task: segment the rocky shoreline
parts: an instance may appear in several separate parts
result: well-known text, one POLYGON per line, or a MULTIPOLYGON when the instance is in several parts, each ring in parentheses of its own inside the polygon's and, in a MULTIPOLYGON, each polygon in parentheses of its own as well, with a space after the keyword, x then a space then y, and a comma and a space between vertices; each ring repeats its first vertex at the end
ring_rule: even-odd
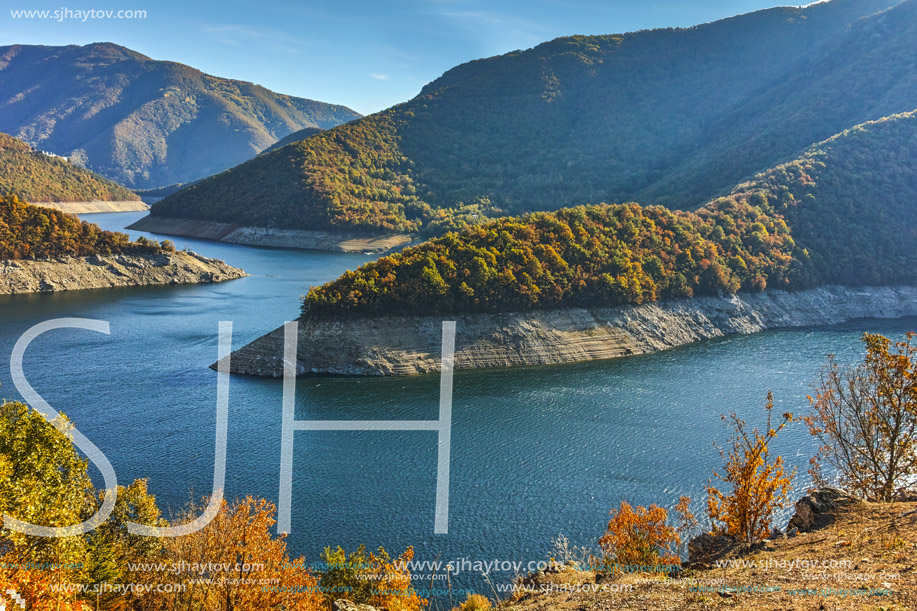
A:
POLYGON ((412 242, 411 236, 400 234, 385 234, 373 236, 339 233, 315 230, 303 230, 250 227, 227 223, 155 216, 148 215, 132 224, 127 228, 154 233, 190 237, 250 246, 330 251, 335 252, 362 252, 376 254, 384 253, 412 242))
MULTIPOLYGON (((319 374, 361 376, 412 375, 438 371, 441 357, 441 329, 443 320, 456 320, 455 369, 469 369, 554 364, 612 358, 649 353, 725 335, 754 333, 768 329, 828 325, 859 318, 894 318, 917 315, 917 287, 852 287, 830 286, 796 292, 771 291, 722 297, 702 297, 633 306, 606 308, 573 308, 522 313, 470 314, 447 316, 402 316, 336 319, 308 318, 300 321, 297 370, 300 375, 319 374)), ((232 353, 231 371, 238 374, 272 377, 282 377, 283 327, 279 328, 232 353)))
POLYGON ((221 282, 246 276, 244 271, 219 260, 207 258, 192 252, 161 252, 147 255, 97 255, 44 260, 12 260, 0 261, 0 295, 106 288, 127 286, 192 284, 221 282))

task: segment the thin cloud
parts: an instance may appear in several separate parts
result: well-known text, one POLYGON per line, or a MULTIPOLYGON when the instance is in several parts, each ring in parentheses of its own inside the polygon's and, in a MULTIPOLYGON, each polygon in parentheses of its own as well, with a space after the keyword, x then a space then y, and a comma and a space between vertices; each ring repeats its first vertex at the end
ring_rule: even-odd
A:
POLYGON ((371 76, 373 79, 385 81, 390 79, 390 75, 382 73, 372 73, 371 76))

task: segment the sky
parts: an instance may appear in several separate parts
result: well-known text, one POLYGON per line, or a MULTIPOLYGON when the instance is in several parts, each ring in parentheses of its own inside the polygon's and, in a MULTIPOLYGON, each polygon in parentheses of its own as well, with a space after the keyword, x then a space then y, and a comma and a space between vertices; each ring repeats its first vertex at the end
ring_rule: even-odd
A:
POLYGON ((651 28, 689 26, 780 4, 775 0, 401 0, 228 0, 207 2, 196 0, 0 0, 0 46, 15 44, 66 45, 113 41, 156 59, 181 62, 217 76, 254 82, 277 92, 345 105, 366 115, 414 97, 424 85, 459 63, 531 47, 553 38, 577 34, 611 34, 651 28), (101 11, 146 11, 143 18, 110 18, 101 11), (48 18, 13 18, 14 11, 50 11, 48 18), (97 10, 95 15, 79 12, 97 10))

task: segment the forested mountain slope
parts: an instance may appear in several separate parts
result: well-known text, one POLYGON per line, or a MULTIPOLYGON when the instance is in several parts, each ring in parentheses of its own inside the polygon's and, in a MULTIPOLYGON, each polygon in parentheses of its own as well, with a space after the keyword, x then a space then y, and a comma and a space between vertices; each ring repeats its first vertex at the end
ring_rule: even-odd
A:
POLYGON ((555 209, 575 204, 633 200, 692 209, 758 171, 795 157, 806 147, 857 123, 917 107, 917 45, 913 44, 916 0, 912 0, 879 15, 893 0, 834 0, 801 8, 770 9, 691 28, 645 31, 622 35, 560 38, 531 49, 457 66, 432 83, 409 102, 266 154, 178 193, 153 207, 153 215, 215 220, 261 226, 440 232, 498 214, 555 209))
POLYGON ((309 315, 492 312, 572 306, 635 304, 667 298, 771 288, 795 289, 830 283, 854 285, 917 284, 917 111, 860 125, 814 146, 797 159, 763 173, 736 188, 731 195, 711 201, 696 212, 674 211, 658 206, 643 208, 636 204, 587 206, 502 219, 440 237, 368 264, 326 285, 309 290, 302 310, 309 315))
POLYGON ((251 83, 215 77, 175 62, 155 61, 139 53, 109 42, 80 46, 37 46, 19 45, 0 47, 0 129, 44 150, 68 156, 92 170, 129 187, 148 188, 197 180, 245 161, 287 134, 305 127, 331 127, 361 116, 346 107, 278 94, 251 83))
POLYGON ((36 202, 77 202, 98 200, 105 201, 139 200, 138 196, 125 188, 88 170, 70 163, 64 159, 47 155, 6 134, 0 133, 0 196, 14 194, 25 200, 36 202))
POLYGON ((14 195, 0 196, 0 260, 57 257, 78 257, 96 254, 116 254, 127 253, 138 254, 160 251, 159 244, 147 242, 142 243, 132 242, 126 234, 104 231, 94 224, 82 221, 75 216, 55 210, 31 205, 21 201, 14 195))

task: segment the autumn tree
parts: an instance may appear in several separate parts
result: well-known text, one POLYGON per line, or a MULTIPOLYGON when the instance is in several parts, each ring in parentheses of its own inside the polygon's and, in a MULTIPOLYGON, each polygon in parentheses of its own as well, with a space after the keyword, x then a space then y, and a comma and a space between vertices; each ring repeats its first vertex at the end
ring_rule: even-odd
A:
POLYGON ((397 558, 392 558, 382 546, 375 552, 368 552, 362 544, 353 553, 347 554, 340 546, 335 549, 326 548, 322 556, 323 563, 326 567, 321 576, 321 588, 330 606, 334 599, 344 598, 357 603, 367 604, 393 611, 419 611, 427 606, 427 601, 418 596, 412 585, 409 564, 414 554, 413 548, 409 548, 397 558))
MULTIPOLYGON (((154 591, 139 599, 136 608, 142 611, 246 611, 250 610, 317 611, 323 608, 317 587, 318 582, 301 559, 292 562, 286 551, 285 536, 272 536, 270 529, 276 522, 274 505, 265 500, 247 497, 231 504, 224 500, 216 516, 210 524, 193 534, 163 539, 163 552, 158 562, 176 569, 168 572, 152 571, 136 576, 154 586, 154 591)), ((200 510, 192 505, 176 522, 183 523, 193 520, 200 510)))
POLYGON ((627 501, 622 501, 619 508, 612 510, 606 533, 598 540, 607 558, 619 564, 651 566, 655 565, 678 564, 680 560, 676 550, 686 532, 695 521, 689 509, 690 499, 683 495, 674 509, 679 519, 675 526, 668 524, 668 513, 666 509, 653 504, 648 507, 638 506, 633 508, 627 501))
POLYGON ((811 433, 822 444, 812 462, 812 473, 816 483, 826 483, 829 478, 823 467, 828 467, 843 487, 869 500, 887 502, 905 498, 912 494, 917 481, 917 346, 913 344, 914 333, 907 333, 904 341, 894 342, 881 335, 867 333, 862 337, 867 350, 863 362, 852 366, 842 366, 831 355, 817 382, 815 397, 809 397, 813 412, 806 420, 811 433))
MULTIPOLYGON (((92 485, 87 473, 87 463, 77 453, 69 438, 38 413, 21 403, 8 402, 0 405, 0 514, 9 515, 26 522, 46 526, 67 526, 80 523, 92 503, 92 485)), ((39 570, 5 570, 0 578, 12 588, 29 597, 29 605, 41 601, 58 603, 63 606, 75 604, 75 596, 70 592, 52 591, 52 587, 80 582, 80 567, 87 553, 86 542, 83 537, 43 538, 4 529, 0 531, 0 561, 7 567, 21 567, 27 563, 41 563, 47 567, 39 570)), ((65 428, 70 425, 63 414, 61 418, 65 428)))
POLYGON ((765 407, 766 415, 766 425, 763 433, 757 428, 749 430, 747 424, 735 414, 721 417, 732 426, 733 432, 728 451, 720 449, 723 465, 721 471, 714 471, 714 476, 727 487, 723 492, 710 482, 706 488, 708 495, 708 514, 712 522, 727 534, 734 536, 750 545, 764 538, 768 533, 774 513, 786 503, 792 478, 796 472, 786 473, 782 456, 771 457, 770 444, 782 429, 794 420, 792 414, 784 412, 778 425, 774 426, 772 422, 773 398, 769 391, 765 407))

